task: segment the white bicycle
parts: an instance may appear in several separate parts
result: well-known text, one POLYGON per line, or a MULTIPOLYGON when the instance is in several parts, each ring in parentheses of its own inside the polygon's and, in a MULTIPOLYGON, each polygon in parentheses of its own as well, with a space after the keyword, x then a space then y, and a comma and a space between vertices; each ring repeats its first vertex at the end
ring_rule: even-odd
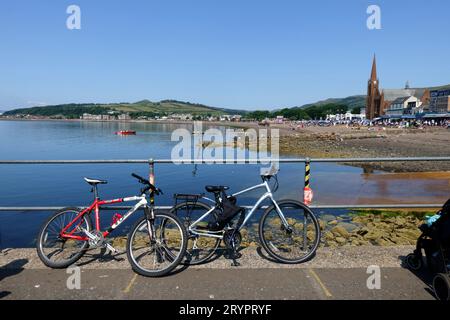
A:
POLYGON ((277 172, 271 171, 261 175, 262 183, 248 188, 228 196, 225 191, 230 188, 223 186, 205 186, 206 191, 214 194, 214 200, 206 197, 202 194, 175 194, 176 202, 171 212, 182 220, 188 231, 189 242, 187 250, 187 257, 184 263, 193 264, 199 264, 209 261, 216 252, 222 240, 228 249, 232 250, 233 265, 239 265, 236 260, 238 249, 242 240, 240 231, 246 224, 255 212, 268 200, 269 204, 260 218, 258 232, 260 243, 267 253, 274 259, 279 262, 291 264, 306 262, 316 253, 321 237, 320 226, 316 217, 310 208, 297 200, 282 200, 277 202, 274 198, 273 194, 278 187, 277 172), (236 197, 256 189, 265 189, 265 193, 257 200, 248 213, 245 209, 236 205, 236 197), (269 182, 273 178, 275 182, 274 191, 270 187, 269 182))

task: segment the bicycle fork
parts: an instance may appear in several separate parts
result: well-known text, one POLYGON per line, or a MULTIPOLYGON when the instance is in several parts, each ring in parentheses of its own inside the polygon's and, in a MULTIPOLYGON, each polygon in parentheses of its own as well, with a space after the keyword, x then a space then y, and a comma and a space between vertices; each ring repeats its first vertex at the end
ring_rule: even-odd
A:
POLYGON ((156 254, 157 260, 161 264, 164 260, 164 255, 161 251, 159 247, 157 246, 156 235, 154 227, 154 222, 155 218, 153 205, 151 208, 149 206, 145 206, 144 208, 145 218, 146 216, 147 227, 150 244, 150 246, 154 246, 156 254))
POLYGON ((154 220, 154 209, 147 206, 144 207, 144 208, 145 218, 146 216, 147 227, 150 243, 152 245, 156 242, 155 239, 154 220))

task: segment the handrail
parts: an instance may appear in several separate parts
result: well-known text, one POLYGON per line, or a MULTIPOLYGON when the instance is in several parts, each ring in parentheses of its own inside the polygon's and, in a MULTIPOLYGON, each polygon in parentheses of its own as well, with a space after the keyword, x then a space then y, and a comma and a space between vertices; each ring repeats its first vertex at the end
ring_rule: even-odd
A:
MULTIPOLYGON (((373 205, 310 205, 309 207, 313 209, 430 209, 441 208, 443 204, 375 204, 373 205)), ((14 207, 0 207, 0 212, 13 212, 22 211, 20 212, 39 211, 55 211, 63 209, 64 207, 57 206, 25 207, 14 207)), ((134 207, 131 206, 102 206, 102 210, 128 210, 134 207)), ((168 210, 172 208, 171 206, 155 206, 156 209, 161 210, 168 210)), ((241 206, 247 209, 254 208, 251 206, 241 206)), ((81 209, 85 209, 85 207, 81 206, 74 206, 81 209)), ((262 206, 261 209, 266 209, 268 206, 262 206)))
POLYGON ((271 158, 237 159, 179 159, 175 160, 167 159, 119 159, 107 160, 103 159, 93 160, 0 160, 0 165, 7 164, 91 164, 131 164, 129 163, 140 164, 152 163, 159 164, 238 164, 261 163, 273 162, 286 163, 304 163, 309 161, 312 162, 322 163, 327 162, 335 163, 352 162, 410 162, 433 161, 450 161, 450 156, 446 157, 395 157, 391 158, 387 157, 373 158, 298 158, 276 159, 271 158))
MULTIPOLYGON (((119 159, 77 160, 0 160, 0 165, 39 165, 50 164, 50 165, 63 164, 150 164, 150 173, 153 174, 154 164, 253 164, 274 162, 285 163, 304 163, 306 168, 308 168, 308 180, 305 179, 305 186, 309 186, 309 167, 310 163, 353 163, 376 162, 411 162, 434 161, 450 161, 450 156, 446 157, 400 157, 390 158, 386 157, 374 158, 300 158, 275 159, 271 158, 239 159, 180 159, 176 160, 164 159, 119 159)), ((309 206, 314 209, 387 209, 418 208, 440 208, 443 204, 360 204, 338 205, 320 205, 316 204, 309 206)), ((44 206, 26 207, 12 206, 10 207, 0 207, 0 212, 15 211, 25 212, 34 211, 54 211, 63 208, 58 206, 44 206)), ((132 206, 107 206, 102 208, 108 210, 113 210, 130 209, 132 206)), ((170 206, 157 206, 156 209, 170 209, 170 206)), ((251 207, 243 206, 247 208, 251 207)))

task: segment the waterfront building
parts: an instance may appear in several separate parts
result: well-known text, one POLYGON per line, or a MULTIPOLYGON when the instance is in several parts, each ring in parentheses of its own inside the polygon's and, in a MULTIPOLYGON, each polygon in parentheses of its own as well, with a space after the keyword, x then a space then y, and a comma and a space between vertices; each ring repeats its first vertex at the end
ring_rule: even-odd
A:
POLYGON ((326 115, 326 121, 346 121, 355 120, 362 121, 366 119, 366 117, 365 110, 360 110, 362 111, 358 114, 354 114, 350 111, 348 111, 344 114, 330 114, 326 115))
POLYGON ((392 116, 395 115, 413 115, 420 112, 418 112, 419 108, 422 104, 422 103, 417 97, 413 96, 408 96, 404 97, 401 97, 394 100, 388 107, 386 111, 386 115, 392 116))
POLYGON ((123 120, 121 121, 126 120, 131 120, 131 118, 129 114, 121 114, 118 116, 118 120, 123 120))
POLYGON ((431 96, 430 100, 429 111, 435 113, 450 113, 450 88, 445 88, 438 90, 434 90, 430 92, 430 96, 431 96))
MULTIPOLYGON (((391 104, 395 103, 397 104, 402 103, 399 99, 403 99, 407 97, 414 97, 418 100, 415 107, 419 108, 423 105, 429 105, 430 101, 430 88, 412 88, 407 80, 405 87, 402 89, 385 89, 381 90, 377 72, 376 58, 374 56, 372 64, 372 69, 367 88, 366 111, 366 116, 368 120, 372 120, 393 112, 398 114, 399 110, 392 111, 391 104)), ((414 110, 418 111, 419 109, 414 110)))

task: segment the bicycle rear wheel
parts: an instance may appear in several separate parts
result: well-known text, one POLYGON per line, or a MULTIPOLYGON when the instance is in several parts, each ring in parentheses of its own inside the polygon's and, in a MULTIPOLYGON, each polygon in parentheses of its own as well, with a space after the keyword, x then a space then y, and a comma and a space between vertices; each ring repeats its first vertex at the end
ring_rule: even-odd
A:
MULTIPOLYGON (((54 214, 45 222, 40 231, 37 238, 36 245, 37 253, 42 262, 47 266, 53 268, 66 268, 80 259, 89 247, 88 241, 84 241, 64 238, 60 236, 61 231, 72 221, 73 221, 81 211, 77 208, 64 208, 54 214)), ((92 223, 88 215, 86 214, 77 219, 66 232, 75 236, 85 236, 83 229, 88 231, 92 230, 92 223)))
POLYGON ((320 227, 317 219, 309 207, 300 202, 293 200, 284 200, 277 203, 290 228, 285 227, 277 211, 274 206, 269 207, 264 213, 260 221, 259 228, 259 235, 261 243, 264 248, 270 256, 280 262, 291 264, 304 262, 311 258, 315 253, 318 247, 320 240, 320 227))
POLYGON ((166 275, 172 271, 181 261, 186 254, 187 240, 187 233, 182 223, 179 218, 169 213, 156 213, 153 223, 154 235, 152 241, 150 241, 148 220, 144 217, 138 220, 129 234, 127 244, 127 257, 134 271, 141 275, 151 277, 158 277, 166 275))
MULTIPOLYGON (((188 235, 189 239, 187 247, 186 257, 182 263, 189 265, 197 265, 208 262, 213 256, 216 253, 222 239, 193 234, 191 233, 188 235)), ((181 219, 187 230, 191 224, 211 209, 211 206, 201 202, 191 202, 189 201, 178 204, 172 208, 171 212, 181 219)), ((205 228, 204 232, 208 231, 205 228)))

